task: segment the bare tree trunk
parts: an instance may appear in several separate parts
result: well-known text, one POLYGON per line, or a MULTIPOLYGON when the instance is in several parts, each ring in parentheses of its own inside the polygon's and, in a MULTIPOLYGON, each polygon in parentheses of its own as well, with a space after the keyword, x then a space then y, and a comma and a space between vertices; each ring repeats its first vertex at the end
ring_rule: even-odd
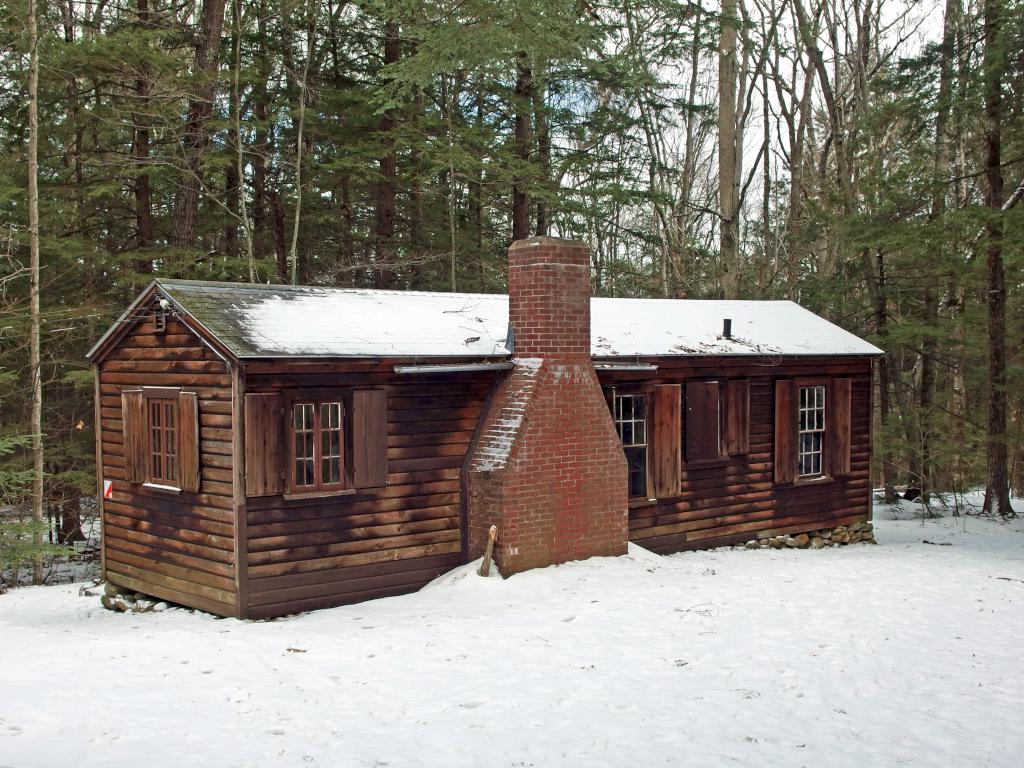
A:
MULTIPOLYGON (((934 186, 930 217, 934 228, 938 227, 946 210, 947 182, 950 172, 948 125, 951 103, 953 69, 952 65, 955 48, 955 39, 959 16, 959 0, 946 0, 943 37, 940 53, 940 77, 935 127, 934 186)), ((919 478, 923 500, 927 504, 935 476, 932 455, 932 443, 934 439, 933 416, 935 381, 936 328, 938 323, 938 295, 933 281, 925 280, 923 310, 926 332, 922 344, 919 402, 920 437, 919 450, 919 478)), ((945 248, 944 238, 935 238, 936 247, 945 248)))
POLYGON ((512 203, 512 241, 528 238, 530 229, 530 206, 528 174, 530 155, 531 133, 530 129, 533 82, 532 72, 525 53, 519 53, 517 57, 514 102, 514 132, 515 154, 518 166, 513 176, 512 203))
MULTIPOLYGON (((396 123, 395 111, 390 109, 381 116, 379 130, 385 150, 379 161, 380 179, 377 186, 375 243, 376 271, 375 285, 379 288, 391 288, 395 279, 395 251, 394 246, 397 163, 393 133, 396 123)), ((401 54, 399 24, 390 20, 383 25, 383 63, 385 67, 399 61, 401 54)))
MULTIPOLYGON (((80 91, 77 73, 71 72, 67 78, 67 101, 66 111, 72 137, 68 151, 68 163, 71 167, 74 180, 74 214, 71 221, 70 229, 76 231, 82 226, 84 196, 85 192, 83 158, 83 148, 84 130, 81 119, 81 104, 80 91)), ((74 46, 76 28, 75 5, 73 0, 66 0, 61 5, 64 30, 64 39, 68 46, 74 46)))
POLYGON ((208 124, 212 115, 217 71, 219 63, 217 55, 224 22, 225 0, 203 0, 200 27, 195 48, 192 71, 193 83, 183 138, 184 164, 182 178, 176 197, 171 239, 173 246, 181 248, 194 247, 197 235, 198 210, 202 189, 202 163, 209 136, 208 124))
POLYGON ((249 281, 256 282, 256 266, 253 239, 253 230, 250 220, 246 198, 245 185, 245 172, 244 143, 242 138, 240 81, 241 63, 242 11, 242 0, 233 0, 234 34, 234 63, 232 81, 233 130, 235 138, 235 176, 238 180, 238 210, 243 230, 249 281))
MULTIPOLYGON (((416 288, 422 288, 429 249, 425 225, 424 191, 423 186, 426 173, 423 150, 420 142, 414 140, 410 155, 409 216, 409 235, 410 249, 417 277, 416 288)), ((409 125, 418 136, 423 130, 425 100, 422 91, 417 89, 408 113, 409 125)))
MULTIPOLYGON (((876 255, 878 282, 878 289, 874 294, 875 328, 883 346, 889 334, 886 294, 886 284, 883 252, 879 250, 876 255)), ((888 353, 884 353, 878 360, 879 416, 883 431, 887 427, 892 409, 891 400, 891 373, 888 353)), ((884 501, 888 504, 895 504, 896 498, 893 476, 895 464, 888 436, 884 435, 885 445, 881 458, 881 479, 884 489, 884 501)))
POLYGON ((316 0, 311 8, 309 24, 307 30, 307 49, 299 89, 298 113, 296 131, 296 151, 294 167, 296 199, 289 259, 290 265, 290 281, 292 285, 297 285, 299 274, 298 242, 301 223, 303 182, 302 169, 304 150, 305 109, 307 96, 309 72, 315 49, 315 35, 317 27, 317 18, 320 0, 316 0))
MULTIPOLYGON (((150 130, 147 115, 150 97, 150 85, 147 71, 143 69, 137 77, 135 84, 135 93, 137 109, 133 114, 133 160, 136 168, 134 181, 136 241, 139 248, 151 248, 155 242, 155 234, 151 198, 151 177, 148 171, 149 159, 150 130)), ((148 28, 151 22, 151 13, 148 0, 137 0, 137 24, 143 28, 148 28)), ((136 261, 136 268, 146 271, 151 271, 152 265, 151 259, 136 261)))
POLYGON ((43 583, 42 534, 44 487, 44 454, 42 424, 41 318, 40 297, 40 258, 38 192, 38 82, 39 70, 37 0, 29 0, 28 34, 29 38, 28 119, 29 136, 28 147, 28 220, 30 259, 30 350, 31 404, 30 425, 33 466, 32 487, 32 519, 36 526, 33 535, 33 584, 43 583))
MULTIPOLYGON (((479 290, 485 291, 483 263, 484 256, 483 249, 483 235, 484 215, 483 200, 484 160, 482 152, 475 146, 474 157, 474 173, 469 182, 469 203, 472 226, 472 234, 474 250, 474 257, 478 262, 480 278, 479 290)), ((483 131, 484 123, 485 93, 482 85, 477 85, 474 122, 475 134, 479 142, 483 131)))
POLYGON ((256 76, 253 85, 253 113, 255 120, 255 133, 252 159, 253 165, 253 223, 254 257, 260 259, 266 258, 269 252, 268 231, 268 207, 270 203, 267 193, 267 161, 273 150, 271 143, 271 134, 266 127, 268 119, 268 100, 267 83, 270 78, 270 64, 266 46, 269 38, 266 27, 268 16, 265 3, 261 1, 256 8, 256 24, 258 52, 256 56, 256 76))
POLYGON ((985 102, 985 205, 988 210, 986 225, 988 346, 987 474, 984 510, 1006 517, 1013 514, 1009 498, 1007 448, 1006 335, 1006 290, 1002 251, 1003 229, 1003 179, 1001 163, 1002 81, 1001 23, 1004 9, 1002 0, 985 0, 983 7, 984 44, 983 71, 985 102))
POLYGON ((278 279, 279 283, 289 283, 289 266, 286 239, 284 204, 282 196, 275 190, 271 190, 268 194, 271 210, 278 279))
POLYGON ((538 236, 546 236, 550 234, 550 225, 547 195, 551 179, 551 141, 546 98, 546 89, 542 77, 540 87, 534 86, 532 94, 533 98, 536 129, 538 163, 542 176, 539 195, 536 204, 536 226, 535 231, 538 236))
POLYGON ((718 48, 719 58, 718 84, 719 88, 719 115, 718 160, 720 216, 720 275, 722 291, 726 300, 739 298, 740 273, 738 250, 738 195, 735 181, 737 172, 738 156, 736 121, 737 105, 736 85, 737 65, 736 61, 738 12, 737 0, 723 0, 721 7, 721 29, 718 48))
POLYGON ((452 292, 457 291, 457 261, 456 220, 457 213, 456 206, 456 174, 454 162, 454 114, 457 108, 460 85, 459 78, 453 76, 451 85, 446 94, 445 108, 447 128, 448 153, 447 192, 447 208, 449 239, 450 287, 452 292))

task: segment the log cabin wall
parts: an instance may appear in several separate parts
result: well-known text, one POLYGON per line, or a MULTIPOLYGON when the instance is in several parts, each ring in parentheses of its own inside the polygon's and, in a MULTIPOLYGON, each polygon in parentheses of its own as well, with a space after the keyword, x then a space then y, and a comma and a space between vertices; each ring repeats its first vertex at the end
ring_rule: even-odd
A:
MULTIPOLYGON (((659 367, 654 373, 598 371, 603 387, 652 389, 656 384, 679 384, 684 393, 686 381, 745 380, 749 382, 749 450, 742 455, 735 455, 711 466, 695 467, 686 460, 684 447, 679 492, 652 501, 631 499, 629 518, 630 540, 655 552, 664 553, 740 543, 761 536, 801 532, 867 520, 870 515, 870 421, 872 386, 870 357, 749 358, 707 356, 651 359, 659 367), (779 379, 849 379, 851 394, 850 465, 848 474, 822 482, 778 483, 775 477, 775 382, 779 379)), ((649 468, 658 458, 649 454, 649 468)))
POLYGON ((231 377, 229 367, 183 323, 170 317, 163 331, 158 331, 151 318, 136 322, 97 365, 99 422, 98 465, 100 479, 112 480, 112 497, 102 501, 104 576, 112 583, 174 602, 224 615, 238 615, 234 559, 235 533, 232 482, 231 377), (197 395, 199 432, 199 492, 174 492, 131 481, 126 463, 121 393, 146 387, 177 388, 197 395))
POLYGON ((245 390, 248 395, 300 389, 385 387, 387 392, 387 486, 359 490, 351 494, 312 498, 290 498, 285 494, 246 497, 247 616, 254 618, 269 617, 413 591, 462 562, 461 469, 484 404, 494 382, 495 372, 430 375, 396 375, 392 369, 399 360, 356 362, 248 362, 245 367, 245 390))

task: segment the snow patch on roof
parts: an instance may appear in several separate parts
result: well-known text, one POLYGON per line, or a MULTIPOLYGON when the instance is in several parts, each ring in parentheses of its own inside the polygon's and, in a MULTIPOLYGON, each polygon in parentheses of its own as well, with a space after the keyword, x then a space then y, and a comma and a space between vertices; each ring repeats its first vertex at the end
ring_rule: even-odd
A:
POLYGON ((470 295, 391 292, 364 290, 314 290, 302 295, 273 294, 258 301, 238 304, 248 341, 260 350, 305 355, 489 357, 508 354, 505 347, 506 329, 493 322, 493 312, 480 312, 482 301, 470 295))
MULTIPOLYGON (((168 281, 160 281, 160 287, 240 357, 391 357, 508 358, 508 296, 497 294, 472 294, 168 281)), ((595 358, 722 355, 879 355, 878 348, 790 301, 740 301, 596 298, 592 299, 591 352, 595 358), (732 337, 722 336, 724 318, 732 320, 732 337)))

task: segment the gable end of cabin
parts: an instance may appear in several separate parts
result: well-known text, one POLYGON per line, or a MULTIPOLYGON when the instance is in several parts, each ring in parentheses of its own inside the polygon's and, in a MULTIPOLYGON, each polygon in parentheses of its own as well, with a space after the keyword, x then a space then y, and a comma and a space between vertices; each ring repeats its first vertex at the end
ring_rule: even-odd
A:
POLYGON ((120 587, 221 615, 242 616, 238 594, 236 507, 233 452, 232 366, 175 307, 161 308, 156 288, 151 286, 92 353, 96 384, 97 468, 102 534, 102 567, 104 580, 120 587))

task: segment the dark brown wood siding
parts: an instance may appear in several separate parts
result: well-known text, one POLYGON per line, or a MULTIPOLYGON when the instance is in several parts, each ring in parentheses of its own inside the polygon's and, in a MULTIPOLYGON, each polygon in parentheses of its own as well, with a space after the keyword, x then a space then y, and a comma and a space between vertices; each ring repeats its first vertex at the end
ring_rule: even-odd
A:
MULTIPOLYGON (((226 615, 237 615, 234 555, 234 518, 232 492, 231 380, 229 366, 208 349, 190 329, 177 320, 168 319, 165 333, 156 333, 152 321, 137 322, 98 365, 100 441, 100 478, 113 481, 113 497, 103 502, 104 559, 107 578, 117 584, 175 602, 226 615), (199 439, 198 462, 199 491, 173 493, 129 482, 126 467, 121 393, 143 387, 172 387, 195 393, 198 410, 199 439)), ((194 478, 195 464, 183 468, 194 478)))
POLYGON ((250 363, 246 365, 246 392, 251 393, 297 388, 386 388, 387 400, 386 437, 387 485, 324 498, 288 498, 286 493, 247 498, 248 615, 255 619, 413 591, 462 561, 460 470, 495 374, 397 375, 392 372, 395 361, 323 363, 250 363))
POLYGON ((749 453, 729 457, 709 466, 690 467, 684 459, 679 495, 651 502, 635 501, 630 508, 630 540, 660 553, 738 543, 761 535, 803 531, 868 519, 870 512, 870 426, 871 362, 869 358, 748 358, 708 357, 699 359, 661 358, 652 361, 660 366, 655 374, 600 372, 600 379, 605 386, 623 382, 684 384, 689 381, 738 379, 749 381, 749 453), (775 408, 774 381, 804 378, 850 379, 850 473, 825 481, 801 483, 776 483, 774 459, 775 408))

